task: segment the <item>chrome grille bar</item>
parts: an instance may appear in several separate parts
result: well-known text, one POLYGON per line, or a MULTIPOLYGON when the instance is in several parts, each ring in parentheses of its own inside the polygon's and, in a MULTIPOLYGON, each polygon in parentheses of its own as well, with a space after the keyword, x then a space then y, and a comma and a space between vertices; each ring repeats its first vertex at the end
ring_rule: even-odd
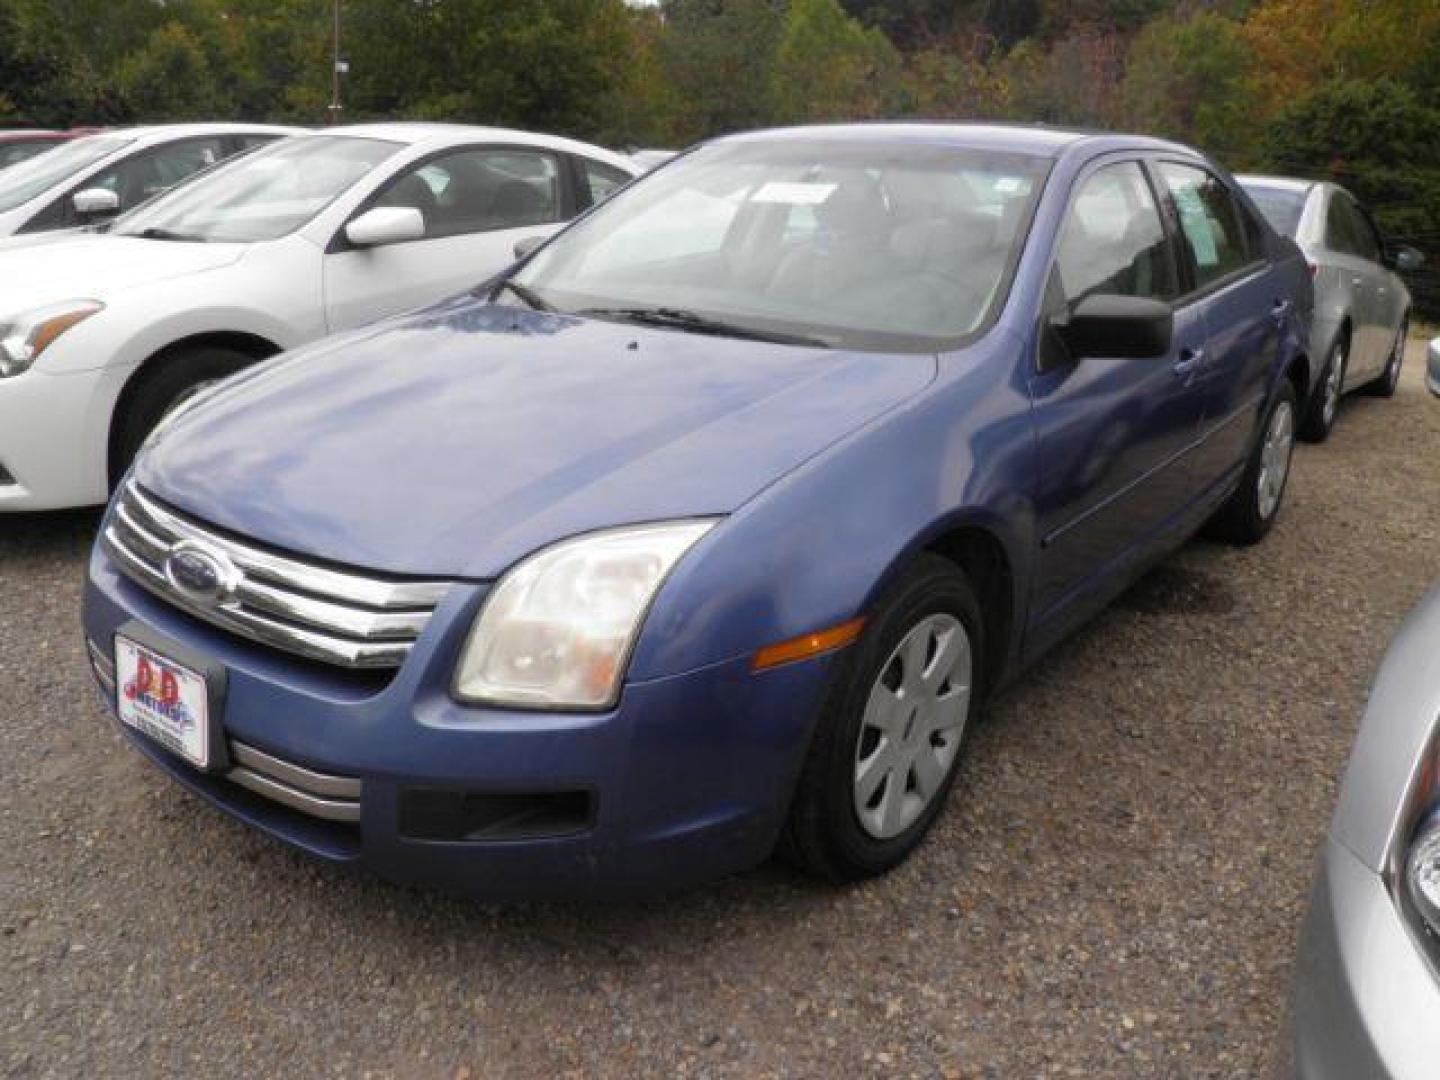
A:
POLYGON ((161 505, 131 481, 122 490, 102 536, 106 550, 126 576, 179 609, 239 635, 311 659, 351 668, 394 668, 403 663, 450 582, 393 579, 318 566, 218 534, 161 505), (180 544, 199 545, 234 566, 236 580, 227 594, 214 598, 198 596, 179 587, 165 568, 171 552, 180 544))
POLYGON ((234 764, 224 777, 258 794, 314 817, 332 821, 352 823, 359 821, 362 783, 359 779, 320 773, 280 759, 241 742, 231 740, 230 749, 234 764))

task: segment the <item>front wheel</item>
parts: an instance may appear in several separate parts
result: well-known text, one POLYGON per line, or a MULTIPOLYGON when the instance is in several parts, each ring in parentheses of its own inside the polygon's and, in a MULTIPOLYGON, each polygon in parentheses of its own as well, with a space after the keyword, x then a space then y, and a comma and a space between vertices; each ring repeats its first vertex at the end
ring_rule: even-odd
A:
POLYGON ((113 489, 128 468, 149 434, 167 414, 210 385, 252 364, 255 357, 233 350, 215 347, 202 347, 174 354, 149 370, 143 369, 123 396, 113 423, 110 450, 110 482, 113 489))
POLYGON ((878 875, 901 863, 919 845, 942 810, 957 773, 965 737, 977 709, 985 646, 981 613, 976 595, 966 576, 948 560, 927 554, 881 600, 828 696, 804 764, 781 841, 781 851, 810 875, 839 883, 878 875))
POLYGON ((1281 383, 1269 408, 1237 489, 1207 525, 1206 532, 1216 538, 1243 545, 1255 544, 1267 535, 1277 518, 1286 488, 1294 449, 1296 394, 1288 379, 1281 383))

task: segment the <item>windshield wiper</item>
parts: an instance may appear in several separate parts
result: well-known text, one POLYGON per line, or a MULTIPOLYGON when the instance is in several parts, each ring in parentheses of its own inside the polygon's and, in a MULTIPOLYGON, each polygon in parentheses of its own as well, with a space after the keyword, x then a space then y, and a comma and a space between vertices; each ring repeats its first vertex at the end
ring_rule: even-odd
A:
POLYGON ((575 314, 605 319, 613 319, 698 333, 786 344, 828 348, 830 343, 815 337, 742 325, 702 315, 694 311, 664 307, 583 308, 575 314))
POLYGON ((491 295, 492 299, 501 292, 508 289, 533 309, 544 312, 554 312, 558 309, 541 298, 529 287, 519 284, 509 278, 499 284, 491 295))
POLYGON ((206 242, 206 238, 202 236, 177 232, 164 228, 152 227, 135 234, 122 234, 137 236, 141 238, 167 241, 188 242, 194 242, 201 243, 206 242))

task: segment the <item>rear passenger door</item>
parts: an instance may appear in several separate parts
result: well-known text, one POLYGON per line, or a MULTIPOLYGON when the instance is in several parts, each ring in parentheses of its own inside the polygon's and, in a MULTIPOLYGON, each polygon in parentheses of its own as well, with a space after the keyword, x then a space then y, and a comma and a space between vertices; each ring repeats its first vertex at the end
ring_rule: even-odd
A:
POLYGON ((1206 396, 1201 440, 1194 456, 1197 486, 1202 492, 1222 483, 1247 459, 1277 358, 1281 327, 1295 315, 1264 247, 1263 232, 1219 176, 1193 162, 1159 160, 1155 165, 1183 254, 1182 277, 1186 279, 1186 302, 1200 308, 1207 340, 1199 377, 1206 396))
POLYGON ((1197 361, 1206 346, 1204 325, 1197 308, 1175 303, 1182 291, 1173 234, 1166 230, 1155 187, 1139 160, 1125 159, 1094 166, 1077 180, 1054 253, 1031 386, 1038 455, 1036 505, 1042 545, 1033 604, 1037 645, 1057 637, 1104 602, 1128 580, 1124 573, 1192 500, 1194 487, 1190 451, 1199 434, 1205 393, 1197 361), (1173 304, 1174 332, 1169 355, 1145 359, 1071 355, 1053 330, 1084 297, 1097 294, 1145 297, 1173 304))
POLYGON ((411 164, 384 184, 351 215, 351 220, 376 207, 412 207, 421 211, 426 233, 418 240, 360 249, 349 244, 342 228, 331 241, 324 263, 325 306, 330 331, 345 329, 432 303, 475 285, 512 263, 514 243, 524 237, 551 234, 575 209, 573 186, 560 155, 538 148, 488 146, 448 150, 411 164))
MULTIPOLYGON (((1381 320, 1376 278, 1379 267, 1373 266, 1367 252, 1368 226, 1351 198, 1343 191, 1331 187, 1326 208, 1325 245, 1329 253, 1330 271, 1335 295, 1349 299, 1342 305, 1351 325, 1350 349, 1348 358, 1346 384, 1352 386, 1362 383, 1382 370, 1388 345, 1379 344, 1377 328, 1381 320)), ((1372 254, 1379 256, 1377 240, 1372 254)))

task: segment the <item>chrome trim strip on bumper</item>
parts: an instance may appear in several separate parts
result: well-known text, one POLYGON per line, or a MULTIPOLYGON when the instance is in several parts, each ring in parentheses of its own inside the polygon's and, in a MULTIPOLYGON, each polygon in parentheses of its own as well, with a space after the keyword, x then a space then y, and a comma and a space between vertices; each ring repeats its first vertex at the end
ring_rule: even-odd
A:
POLYGON ((86 637, 86 646, 92 669, 98 681, 112 696, 116 690, 116 674, 115 663, 112 657, 108 656, 95 642, 86 637))
POLYGON ((359 779, 316 772, 275 757, 246 744, 232 740, 229 748, 236 764, 224 775, 226 779, 267 798, 313 817, 341 823, 358 823, 360 819, 362 783, 359 779))
POLYGON ((259 549, 204 528, 161 506, 131 481, 122 489, 102 536, 105 549, 127 577, 179 609, 239 635, 311 659, 349 668, 395 668, 403 663, 450 582, 400 580, 331 569, 259 549), (214 600, 190 595, 175 586, 164 566, 178 544, 198 544, 230 561, 238 577, 231 592, 214 600))

